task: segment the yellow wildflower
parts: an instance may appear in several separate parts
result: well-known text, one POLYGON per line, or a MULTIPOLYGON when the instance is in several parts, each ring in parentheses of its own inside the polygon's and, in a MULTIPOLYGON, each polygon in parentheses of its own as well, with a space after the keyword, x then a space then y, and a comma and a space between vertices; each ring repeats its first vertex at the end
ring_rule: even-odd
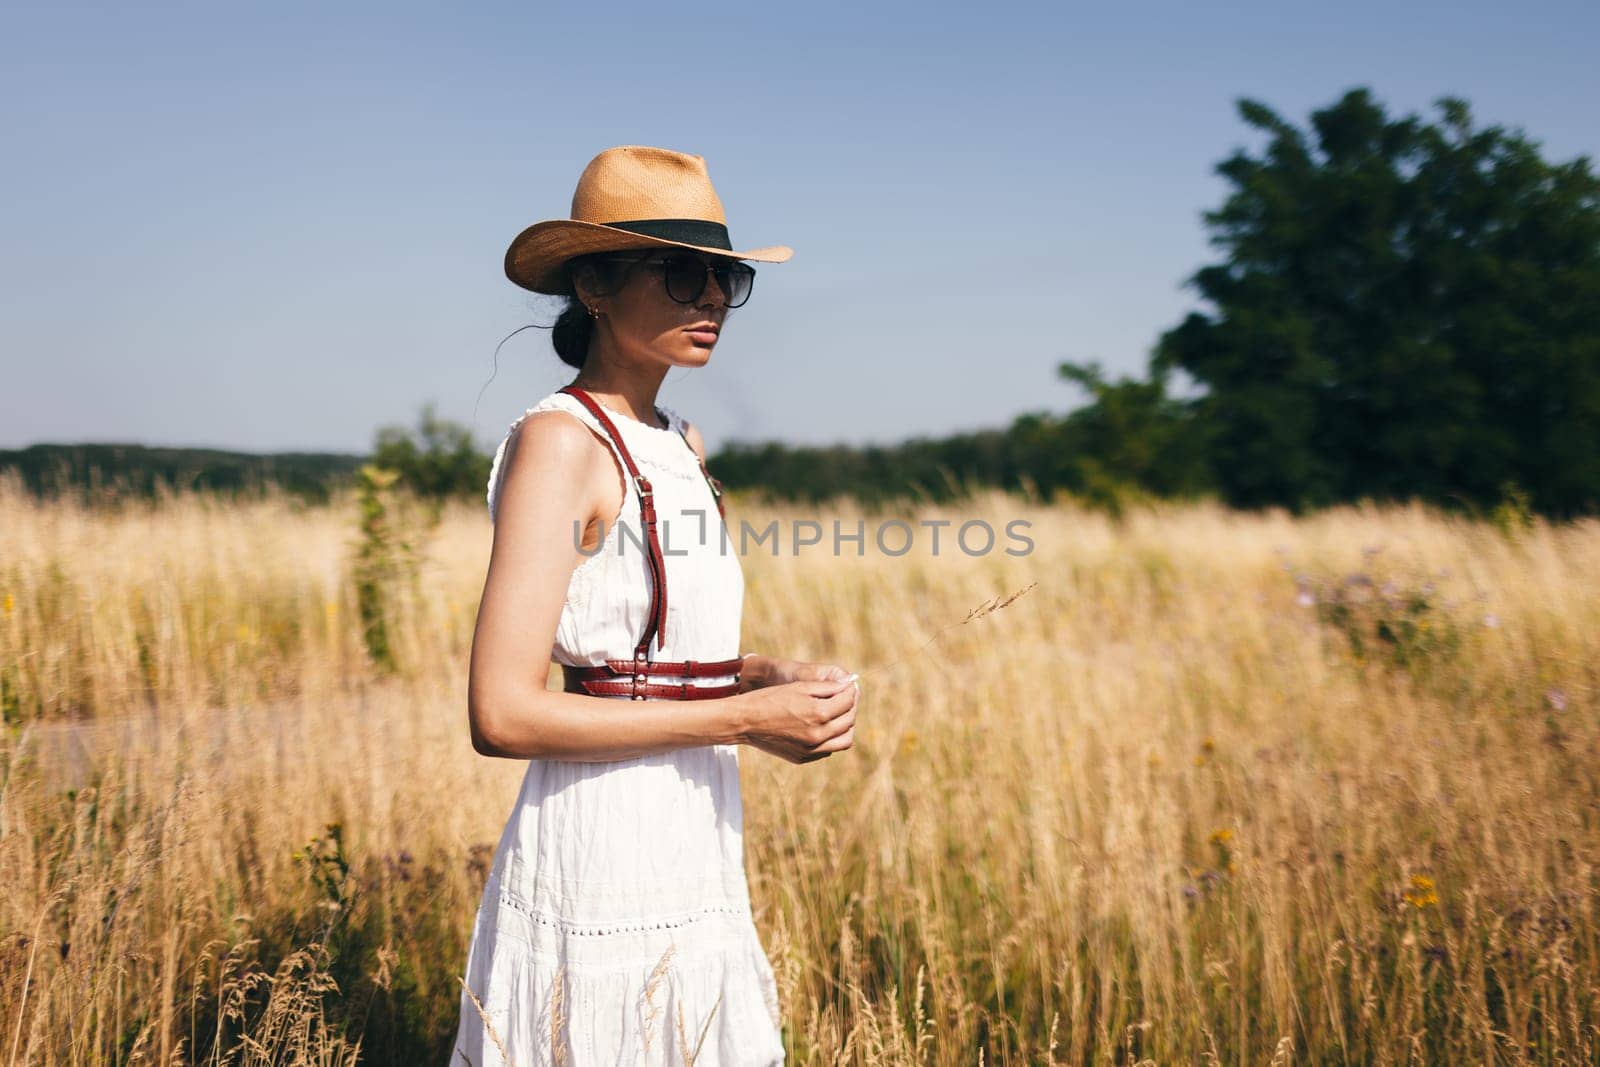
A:
POLYGON ((1418 874, 1410 877, 1410 887, 1403 892, 1403 897, 1406 902, 1419 909, 1437 905, 1439 900, 1434 881, 1427 876, 1418 874))

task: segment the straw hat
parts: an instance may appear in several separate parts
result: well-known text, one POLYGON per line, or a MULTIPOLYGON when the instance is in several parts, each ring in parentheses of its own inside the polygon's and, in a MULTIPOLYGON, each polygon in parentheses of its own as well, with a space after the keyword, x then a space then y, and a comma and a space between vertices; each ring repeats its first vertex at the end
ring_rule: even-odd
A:
POLYGON ((777 245, 738 252, 732 248, 722 205, 709 180, 704 157, 653 147, 627 145, 604 150, 585 167, 574 192, 570 218, 543 221, 528 227, 511 242, 505 257, 505 272, 513 283, 535 292, 559 295, 569 292, 565 263, 574 256, 604 251, 675 247, 746 260, 783 263, 793 255, 791 247, 777 245))

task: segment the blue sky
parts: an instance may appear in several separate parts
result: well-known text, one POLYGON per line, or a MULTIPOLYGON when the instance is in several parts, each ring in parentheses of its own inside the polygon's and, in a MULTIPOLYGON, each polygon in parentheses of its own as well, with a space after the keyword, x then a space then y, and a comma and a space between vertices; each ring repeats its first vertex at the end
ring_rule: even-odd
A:
POLYGON ((504 246, 528 223, 567 214, 576 177, 595 152, 616 144, 652 144, 705 155, 737 245, 791 244, 792 261, 762 267, 751 303, 734 313, 708 367, 669 373, 660 398, 700 424, 712 448, 731 439, 860 443, 999 426, 1023 411, 1068 409, 1082 398, 1053 372, 1060 359, 1097 359, 1114 372, 1141 372, 1152 342, 1196 303, 1182 283, 1210 254, 1199 215, 1223 196, 1214 163, 1254 139, 1233 110, 1236 97, 1258 97, 1294 122, 1364 84, 1394 112, 1428 109, 1441 94, 1468 98, 1479 121, 1524 127, 1555 158, 1600 154, 1599 5, 1149 4, 1075 6, 672 4, 643 5, 9 4, 0 15, 0 361, 0 447, 83 440, 242 448, 365 450, 380 424, 413 422, 426 401, 492 445, 515 414, 569 378, 541 330, 519 333, 492 359, 497 341, 520 324, 549 320, 549 306, 503 279, 504 246))

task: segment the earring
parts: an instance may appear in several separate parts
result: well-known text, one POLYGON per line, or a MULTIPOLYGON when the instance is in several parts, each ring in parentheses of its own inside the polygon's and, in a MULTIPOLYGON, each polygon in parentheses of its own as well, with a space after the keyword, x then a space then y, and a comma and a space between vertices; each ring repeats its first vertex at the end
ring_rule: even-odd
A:
POLYGON ((591 318, 597 320, 600 314, 598 306, 589 306, 588 310, 591 318))

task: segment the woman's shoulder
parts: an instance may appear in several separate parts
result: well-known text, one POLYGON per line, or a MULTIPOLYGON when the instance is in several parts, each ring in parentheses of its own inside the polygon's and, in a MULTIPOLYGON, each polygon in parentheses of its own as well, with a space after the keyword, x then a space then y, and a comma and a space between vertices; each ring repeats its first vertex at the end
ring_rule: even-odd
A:
POLYGON ((491 462, 486 495, 491 521, 495 516, 499 491, 509 469, 518 466, 514 459, 524 448, 531 428, 540 451, 551 450, 575 463, 590 451, 594 436, 599 427, 592 414, 570 394, 555 391, 541 398, 514 419, 501 439, 491 462), (577 418, 579 422, 564 418, 538 417, 550 412, 564 412, 577 418))

